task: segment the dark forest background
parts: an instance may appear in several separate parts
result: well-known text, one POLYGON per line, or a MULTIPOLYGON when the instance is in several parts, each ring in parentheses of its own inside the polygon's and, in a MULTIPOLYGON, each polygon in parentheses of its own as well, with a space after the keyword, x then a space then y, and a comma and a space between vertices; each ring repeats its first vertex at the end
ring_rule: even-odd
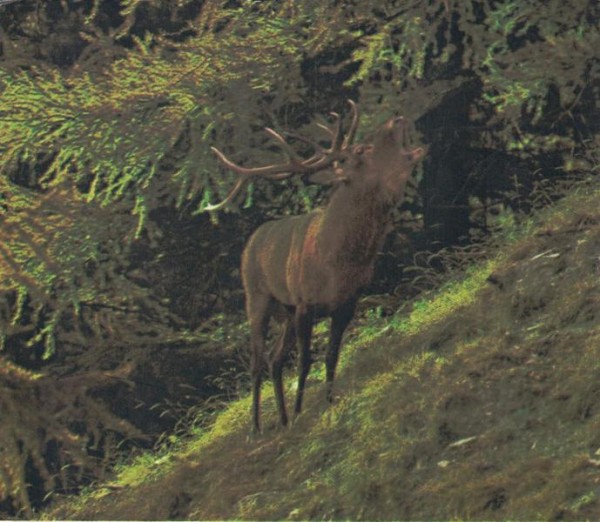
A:
POLYGON ((306 211, 325 202, 326 191, 296 179, 276 184, 258 180, 226 213, 203 213, 205 206, 227 195, 235 176, 221 169, 209 147, 216 146, 239 164, 263 165, 281 157, 261 130, 266 126, 314 137, 330 111, 347 112, 347 98, 359 102, 362 114, 357 142, 392 114, 403 114, 414 123, 416 138, 430 148, 405 201, 395 214, 396 230, 387 241, 362 310, 393 311, 429 282, 414 275, 447 268, 439 252, 478 245, 498 227, 553 199, 552 187, 596 170, 599 152, 600 4, 581 0, 438 0, 420 1, 212 0, 21 0, 0 7, 0 414, 0 513, 28 515, 54 491, 69 492, 101 476, 117 458, 209 419, 220 403, 244 393, 246 361, 243 299, 237 266, 246 237, 264 220, 306 211))

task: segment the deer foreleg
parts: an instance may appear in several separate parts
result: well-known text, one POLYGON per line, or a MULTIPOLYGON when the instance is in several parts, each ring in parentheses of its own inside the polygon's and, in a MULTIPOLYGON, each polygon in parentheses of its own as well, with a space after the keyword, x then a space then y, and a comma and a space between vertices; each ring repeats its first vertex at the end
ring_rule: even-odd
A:
POLYGON ((298 347, 298 375, 299 375, 297 392, 295 404, 295 412, 297 416, 301 412, 304 388, 307 376, 310 370, 311 360, 310 346, 314 319, 314 309, 306 305, 298 305, 296 309, 295 322, 296 336, 296 340, 298 347))
POLYGON ((291 314, 285 321, 280 338, 272 354, 270 367, 274 388, 275 396, 280 417, 280 421, 283 426, 287 425, 288 420, 286 411, 284 394, 283 389, 282 375, 284 362, 289 349, 294 345, 295 339, 294 317, 291 314))
POLYGON ((264 298, 254 300, 252 304, 247 306, 249 318, 251 334, 251 361, 250 370, 252 383, 253 403, 252 401, 253 429, 256 433, 260 432, 260 396, 263 373, 265 366, 265 342, 270 316, 270 311, 271 299, 265 296, 264 298))
POLYGON ((356 301, 354 298, 334 311, 331 316, 331 324, 329 345, 326 357, 326 395, 328 402, 332 402, 333 398, 332 391, 336 368, 338 360, 341 343, 344 331, 353 317, 356 301))

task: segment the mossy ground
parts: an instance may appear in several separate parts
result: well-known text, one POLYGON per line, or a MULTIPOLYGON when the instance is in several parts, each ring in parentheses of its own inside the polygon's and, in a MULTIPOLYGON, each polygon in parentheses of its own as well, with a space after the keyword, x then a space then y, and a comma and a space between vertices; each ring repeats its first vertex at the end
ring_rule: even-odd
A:
MULTIPOLYGON (((514 237, 504 242, 484 263, 472 267, 462 279, 446 285, 433 296, 414 304, 407 314, 375 320, 367 328, 349 333, 336 383, 337 398, 333 407, 325 407, 322 371, 317 368, 309 381, 305 411, 289 429, 278 429, 270 384, 266 383, 263 405, 265 429, 261 437, 249 437, 249 399, 233 403, 212 428, 171 453, 145 457, 116 475, 113 481, 78 498, 60 502, 44 516, 67 519, 447 519, 600 519, 600 210, 597 205, 600 189, 587 184, 537 216, 514 237)), ((295 381, 288 379, 288 401, 295 381)))

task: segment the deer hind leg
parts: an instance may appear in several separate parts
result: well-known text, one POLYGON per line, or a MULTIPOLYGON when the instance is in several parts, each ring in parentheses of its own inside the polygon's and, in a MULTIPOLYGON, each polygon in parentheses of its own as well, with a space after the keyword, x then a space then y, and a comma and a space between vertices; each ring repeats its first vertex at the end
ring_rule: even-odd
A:
POLYGON ((352 318, 355 310, 356 300, 354 299, 347 302, 337 309, 331 314, 331 324, 329 345, 326 357, 326 395, 327 401, 331 403, 333 400, 333 383, 342 339, 344 332, 352 318))
POLYGON ((251 336, 251 362, 250 369, 252 384, 253 402, 252 400, 253 429, 256 433, 260 432, 260 396, 263 373, 265 366, 265 343, 271 311, 272 300, 270 296, 266 295, 260 295, 248 300, 247 307, 251 336))
POLYGON ((306 379, 310 370, 311 362, 310 344, 311 344, 312 329, 314 320, 314 311, 313 307, 306 305, 298 305, 296 309, 295 319, 296 339, 298 350, 298 375, 299 375, 297 392, 295 404, 295 414, 298 415, 301 411, 302 407, 303 395, 306 379))
POLYGON ((283 380, 282 376, 284 363, 289 350, 294 346, 296 336, 294 322, 294 317, 291 313, 286 316, 280 337, 276 345, 271 357, 270 367, 277 405, 280 417, 280 421, 283 426, 287 426, 288 420, 285 404, 285 399, 283 389, 283 380))

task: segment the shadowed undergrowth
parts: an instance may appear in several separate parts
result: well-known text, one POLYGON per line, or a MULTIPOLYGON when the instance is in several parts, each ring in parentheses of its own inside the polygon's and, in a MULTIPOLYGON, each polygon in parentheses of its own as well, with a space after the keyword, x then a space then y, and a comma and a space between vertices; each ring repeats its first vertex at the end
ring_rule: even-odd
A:
MULTIPOLYGON (((249 399, 232 403, 211 428, 169 451, 147 455, 117 473, 113 480, 77 498, 59 502, 46 517, 89 519, 458 519, 597 519, 600 515, 600 233, 599 189, 587 183, 552 208, 546 210, 490 248, 489 259, 468 269, 464 274, 396 316, 371 320, 366 327, 350 331, 342 354, 334 407, 325 408, 322 368, 317 365, 309 381, 305 411, 289 430, 278 429, 270 382, 264 386, 264 435, 249 439, 249 399)), ((296 379, 287 380, 288 401, 296 379)))

